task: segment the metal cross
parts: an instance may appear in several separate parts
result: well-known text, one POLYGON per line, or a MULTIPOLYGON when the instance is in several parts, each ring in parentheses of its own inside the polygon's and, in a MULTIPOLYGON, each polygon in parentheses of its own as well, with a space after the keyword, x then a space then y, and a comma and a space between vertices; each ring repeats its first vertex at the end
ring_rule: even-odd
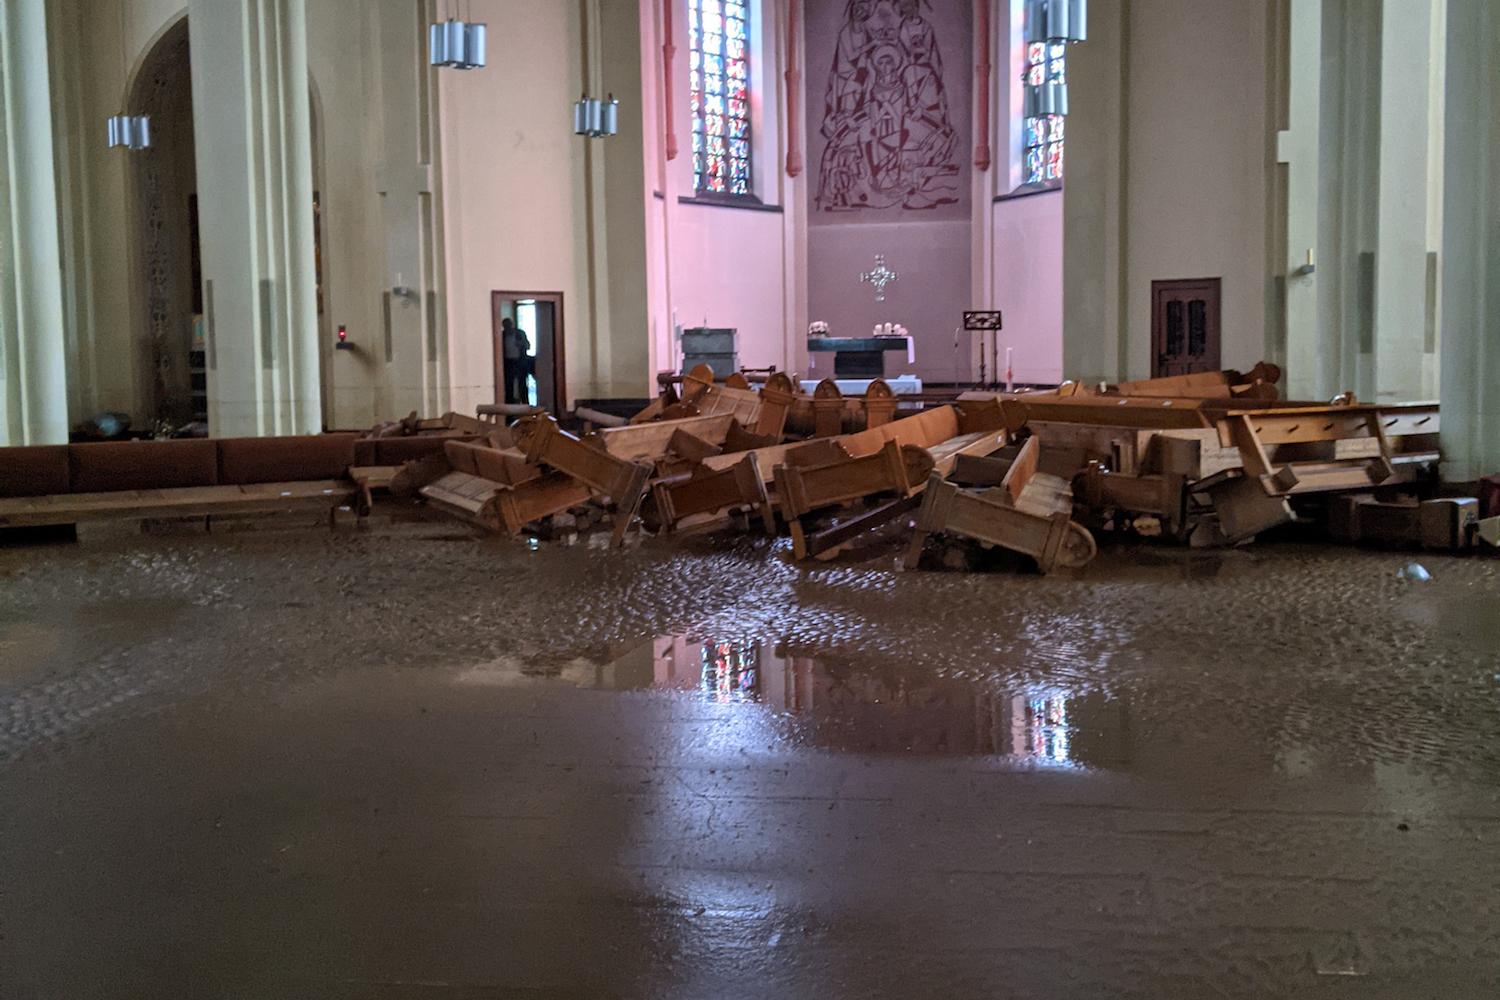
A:
POLYGON ((861 283, 867 283, 872 285, 876 292, 876 303, 885 303, 885 290, 888 285, 899 280, 899 274, 887 266, 885 254, 876 254, 875 259, 875 267, 872 271, 861 273, 860 278, 861 283))

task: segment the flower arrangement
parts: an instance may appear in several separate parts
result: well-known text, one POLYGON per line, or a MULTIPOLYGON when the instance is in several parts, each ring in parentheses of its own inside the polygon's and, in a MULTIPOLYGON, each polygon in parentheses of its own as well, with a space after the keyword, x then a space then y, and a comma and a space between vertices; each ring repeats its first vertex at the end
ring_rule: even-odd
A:
POLYGON ((808 337, 814 337, 827 336, 831 330, 827 322, 820 321, 814 321, 809 324, 808 331, 808 337))
POLYGON ((903 325, 886 322, 888 323, 878 324, 874 327, 873 335, 877 337, 909 337, 909 330, 903 325))

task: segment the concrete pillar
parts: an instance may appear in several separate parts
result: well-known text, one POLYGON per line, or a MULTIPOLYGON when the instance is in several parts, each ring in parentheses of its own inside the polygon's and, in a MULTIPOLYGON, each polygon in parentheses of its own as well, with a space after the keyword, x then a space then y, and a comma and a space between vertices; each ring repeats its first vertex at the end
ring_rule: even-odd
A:
POLYGON ((1089 41, 1069 49, 1068 76, 1071 93, 1100 95, 1099 99, 1072 99, 1067 124, 1067 182, 1064 188, 1063 377, 1087 383, 1121 380, 1128 368, 1125 305, 1124 217, 1127 198, 1129 102, 1129 0, 1100 0, 1089 5, 1089 41))
MULTIPOLYGON (((440 81, 443 85, 485 87, 490 69, 467 73, 450 70, 432 71, 427 62, 426 6, 391 0, 374 6, 380 40, 382 157, 377 177, 386 247, 386 287, 393 289, 390 299, 389 359, 386 366, 385 413, 376 415, 381 419, 414 411, 429 414, 445 412, 449 402, 447 370, 448 347, 441 275, 442 237, 438 196, 431 88, 440 81), (411 294, 394 294, 397 284, 411 290, 411 294)), ((474 335, 487 338, 488 330, 473 331, 474 335)))
POLYGON ((312 162, 305 0, 191 0, 189 7, 202 262, 208 342, 210 430, 216 436, 316 433, 322 429, 315 287, 312 162))
POLYGON ((1323 0, 1290 0, 1288 11, 1289 26, 1287 128, 1277 135, 1278 161, 1287 164, 1287 207, 1285 253, 1280 271, 1285 284, 1286 331, 1286 392, 1289 399, 1328 399, 1338 390, 1329 390, 1337 363, 1336 351, 1330 359, 1320 334, 1316 274, 1319 220, 1323 0), (1313 254, 1314 270, 1306 270, 1309 252, 1313 254))
POLYGON ((1435 386, 1424 376, 1425 322, 1427 312, 1428 136, 1430 35, 1433 29, 1431 0, 1383 0, 1381 35, 1378 243, 1375 262, 1375 401, 1394 402, 1431 398, 1435 386))
POLYGON ((0 6, 0 390, 0 446, 67 442, 69 428, 64 320, 61 278, 45 0, 8 0, 0 6))
POLYGON ((1466 482, 1500 471, 1500 121, 1500 61, 1493 57, 1500 48, 1500 8, 1490 0, 1447 0, 1446 116, 1450 126, 1445 131, 1442 281, 1441 381, 1443 476, 1449 482, 1466 482))

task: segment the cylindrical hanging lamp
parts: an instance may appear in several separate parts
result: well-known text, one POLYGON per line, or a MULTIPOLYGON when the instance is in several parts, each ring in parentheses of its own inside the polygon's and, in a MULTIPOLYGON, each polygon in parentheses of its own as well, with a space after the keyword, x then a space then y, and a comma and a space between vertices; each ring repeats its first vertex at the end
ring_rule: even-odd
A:
POLYGON ((1068 96, 1066 84, 1050 80, 1038 85, 1026 84, 1023 93, 1023 115, 1028 118, 1052 115, 1066 116, 1068 112, 1068 96))
POLYGON ((614 136, 618 133, 619 110, 619 102, 610 94, 607 100, 601 103, 600 126, 599 135, 603 137, 614 136))
POLYGON ((457 68, 469 70, 485 67, 487 60, 487 27, 485 23, 466 23, 464 29, 465 42, 463 63, 457 68))
POLYGON ((579 136, 589 136, 590 101, 585 93, 573 106, 573 132, 579 136))
POLYGON ((124 148, 131 151, 138 151, 149 148, 151 144, 151 133, 149 117, 144 115, 135 116, 117 115, 107 119, 107 135, 109 148, 124 148))
POLYGON ((1024 19, 1024 38, 1027 43, 1048 42, 1062 43, 1083 42, 1087 37, 1087 0, 1026 0, 1024 19))

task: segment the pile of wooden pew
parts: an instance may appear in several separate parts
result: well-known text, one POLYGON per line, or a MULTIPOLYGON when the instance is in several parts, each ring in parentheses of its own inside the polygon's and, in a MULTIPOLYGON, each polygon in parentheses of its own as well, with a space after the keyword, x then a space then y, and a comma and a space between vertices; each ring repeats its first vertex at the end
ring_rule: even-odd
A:
POLYGON ((1497 533, 1500 523, 1482 525, 1474 499, 1420 499, 1437 472, 1437 404, 1363 405, 1347 395, 1327 404, 1281 401, 1276 367, 1263 364, 1245 374, 1229 371, 1092 387, 1070 383, 1046 392, 1011 394, 977 391, 903 415, 888 385, 877 379, 862 398, 845 398, 830 379, 804 395, 786 375, 773 374, 757 387, 737 373, 722 381, 702 366, 630 420, 590 412, 582 433, 571 433, 549 415, 525 417, 509 427, 489 424, 483 440, 449 441, 441 455, 401 469, 392 491, 419 493, 430 506, 505 534, 545 533, 551 525, 609 525, 611 543, 621 545, 634 525, 659 535, 726 527, 789 534, 796 559, 828 558, 880 531, 910 534, 904 564, 915 568, 946 539, 1022 553, 1044 571, 1085 565, 1094 556, 1099 532, 1127 532, 1197 545, 1236 544, 1316 510, 1339 539, 1396 541, 1457 549, 1497 533))

